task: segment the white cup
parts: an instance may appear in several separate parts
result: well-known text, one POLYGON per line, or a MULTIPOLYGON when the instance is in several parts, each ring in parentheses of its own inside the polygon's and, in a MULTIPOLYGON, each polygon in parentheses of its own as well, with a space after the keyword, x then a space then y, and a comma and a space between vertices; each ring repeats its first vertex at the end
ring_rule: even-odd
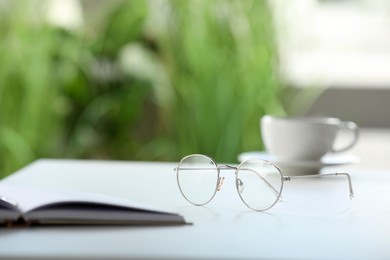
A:
POLYGON ((326 117, 277 117, 268 115, 261 118, 261 131, 263 140, 266 150, 280 160, 290 161, 293 160, 320 160, 326 153, 335 153, 345 151, 353 147, 356 143, 358 139, 358 127, 354 122, 348 121, 342 121, 338 118, 326 117), (350 132, 351 135, 350 142, 341 147, 337 148, 335 146, 336 135, 341 131, 350 132))

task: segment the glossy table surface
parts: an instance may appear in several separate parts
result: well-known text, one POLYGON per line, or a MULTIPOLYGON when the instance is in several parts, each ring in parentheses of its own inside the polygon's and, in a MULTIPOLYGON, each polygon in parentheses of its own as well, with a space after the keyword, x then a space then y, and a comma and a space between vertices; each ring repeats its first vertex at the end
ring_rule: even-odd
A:
MULTIPOLYGON (((355 195, 353 200, 349 200, 347 180, 342 177, 327 177, 285 182, 282 201, 266 212, 254 212, 245 207, 239 198, 234 186, 234 173, 227 172, 223 174, 226 178, 222 188, 208 205, 199 207, 188 204, 179 192, 174 171, 175 163, 75 160, 51 160, 41 159, 15 173, 2 181, 8 183, 102 193, 125 198, 170 209, 182 214, 193 225, 169 227, 60 227, 0 229, 0 258, 7 259, 202 259, 390 259, 390 171, 370 171, 353 168, 350 172, 352 178, 355 195)), ((331 172, 335 169, 325 169, 324 172, 331 172)))

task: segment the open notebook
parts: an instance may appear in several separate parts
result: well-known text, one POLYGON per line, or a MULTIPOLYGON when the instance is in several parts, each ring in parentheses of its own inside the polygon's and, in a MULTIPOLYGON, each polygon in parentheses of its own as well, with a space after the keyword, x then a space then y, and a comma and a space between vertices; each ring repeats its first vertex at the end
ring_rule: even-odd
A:
POLYGON ((184 218, 178 214, 153 207, 123 199, 100 194, 65 191, 56 191, 40 189, 30 187, 5 184, 0 183, 0 224, 7 226, 53 225, 177 225, 186 224, 184 218))

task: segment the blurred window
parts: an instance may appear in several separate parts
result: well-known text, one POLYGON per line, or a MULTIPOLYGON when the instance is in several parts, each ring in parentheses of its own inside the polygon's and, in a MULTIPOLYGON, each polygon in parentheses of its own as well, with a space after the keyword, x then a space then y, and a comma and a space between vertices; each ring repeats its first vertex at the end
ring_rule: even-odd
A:
POLYGON ((270 2, 273 8, 275 21, 277 26, 279 45, 281 56, 281 71, 284 78, 294 86, 300 87, 317 85, 324 86, 351 87, 363 87, 386 88, 390 87, 390 1, 386 0, 274 0, 270 2))

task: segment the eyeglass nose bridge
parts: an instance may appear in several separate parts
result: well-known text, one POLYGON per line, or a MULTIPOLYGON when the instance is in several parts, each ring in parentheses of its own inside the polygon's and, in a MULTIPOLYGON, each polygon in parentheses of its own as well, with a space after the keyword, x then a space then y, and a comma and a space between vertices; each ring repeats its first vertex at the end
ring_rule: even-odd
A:
MULTIPOLYGON (((219 174, 220 174, 221 170, 237 170, 237 167, 226 164, 222 165, 221 165, 217 167, 218 173, 219 174)), ((218 179, 217 187, 217 191, 220 191, 224 182, 225 178, 226 177, 220 177, 219 175, 218 179)))
POLYGON ((217 191, 221 191, 220 190, 224 182, 225 178, 226 177, 219 177, 217 187, 217 191))
POLYGON ((244 184, 241 179, 237 178, 236 181, 236 187, 240 194, 243 193, 244 189, 244 184))

